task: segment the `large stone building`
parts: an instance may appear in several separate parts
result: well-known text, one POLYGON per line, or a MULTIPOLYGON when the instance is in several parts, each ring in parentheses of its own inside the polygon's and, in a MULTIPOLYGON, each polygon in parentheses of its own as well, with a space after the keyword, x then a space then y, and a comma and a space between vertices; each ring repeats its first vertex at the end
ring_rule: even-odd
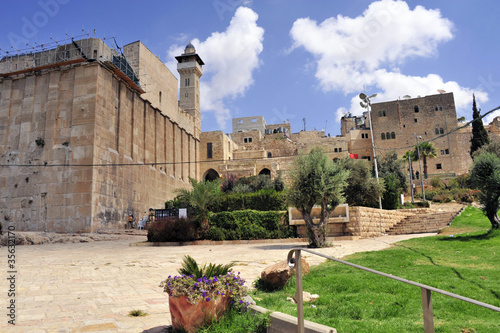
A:
POLYGON ((180 101, 178 97, 178 81, 159 59, 150 52, 140 41, 124 46, 122 54, 100 39, 87 38, 49 47, 25 54, 6 55, 0 61, 0 218, 3 224, 12 223, 17 230, 28 230, 66 232, 89 232, 124 222, 129 212, 139 216, 150 207, 161 207, 167 199, 172 198, 174 189, 189 186, 188 177, 199 178, 200 111, 199 86, 203 62, 191 44, 177 57, 180 76, 180 101))
POLYGON ((230 176, 238 177, 245 176, 252 176, 260 174, 266 174, 274 178, 280 173, 286 172, 292 165, 295 156, 300 152, 306 152, 316 146, 322 146, 324 150, 332 159, 345 157, 348 152, 348 143, 345 137, 330 137, 325 135, 324 131, 303 131, 296 133, 291 133, 290 123, 274 124, 267 124, 262 116, 255 117, 233 118, 233 133, 227 134, 220 131, 206 132, 201 133, 200 144, 201 148, 200 155, 200 167, 202 179, 209 180, 219 177, 226 178, 230 176))

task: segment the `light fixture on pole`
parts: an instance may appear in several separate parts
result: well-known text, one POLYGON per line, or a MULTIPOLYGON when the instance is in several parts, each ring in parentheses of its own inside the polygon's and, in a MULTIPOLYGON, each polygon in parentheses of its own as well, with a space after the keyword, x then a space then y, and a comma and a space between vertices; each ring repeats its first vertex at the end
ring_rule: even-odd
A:
POLYGON ((417 143, 417 150, 419 165, 420 172, 420 176, 422 191, 423 200, 426 201, 425 194, 424 186, 423 181, 422 171, 420 155, 419 146, 419 139, 422 139, 422 137, 415 134, 416 139, 417 143))
MULTIPOLYGON (((362 101, 363 102, 360 102, 361 107, 366 108, 368 113, 369 122, 371 139, 372 147, 372 151, 374 162, 375 174, 377 182, 379 184, 378 168, 375 150, 375 148, 373 136, 373 128, 371 118, 371 112, 370 108, 371 104, 370 98, 376 97, 378 95, 373 93, 370 97, 365 94, 360 92, 359 97, 362 101)), ((378 199, 379 203, 379 208, 382 209, 382 205, 381 198, 379 195, 378 199)))

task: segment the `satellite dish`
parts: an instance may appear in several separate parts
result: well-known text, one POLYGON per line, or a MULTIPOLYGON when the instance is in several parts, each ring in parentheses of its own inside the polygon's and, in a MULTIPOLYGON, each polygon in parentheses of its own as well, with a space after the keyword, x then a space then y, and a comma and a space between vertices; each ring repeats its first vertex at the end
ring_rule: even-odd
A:
POLYGON ((366 94, 362 93, 360 93, 359 96, 360 99, 365 100, 367 98, 366 94))

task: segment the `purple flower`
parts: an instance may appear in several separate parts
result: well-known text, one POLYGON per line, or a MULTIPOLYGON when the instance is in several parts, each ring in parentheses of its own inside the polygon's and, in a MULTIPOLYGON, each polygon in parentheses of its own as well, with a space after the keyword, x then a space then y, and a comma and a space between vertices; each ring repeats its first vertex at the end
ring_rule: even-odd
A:
POLYGON ((206 300, 208 303, 210 300, 210 298, 207 297, 206 300))
POLYGON ((242 304, 243 304, 243 300, 240 300, 239 303, 242 304))

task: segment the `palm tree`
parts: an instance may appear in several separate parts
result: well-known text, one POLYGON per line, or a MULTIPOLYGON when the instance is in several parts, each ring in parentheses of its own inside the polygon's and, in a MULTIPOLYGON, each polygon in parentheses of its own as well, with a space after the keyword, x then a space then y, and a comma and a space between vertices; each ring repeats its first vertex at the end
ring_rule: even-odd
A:
POLYGON ((204 230, 208 230, 208 226, 209 206, 213 201, 220 193, 220 185, 218 181, 197 181, 190 177, 189 179, 192 186, 192 190, 182 189, 177 189, 174 191, 177 195, 177 198, 187 203, 194 208, 198 212, 201 222, 202 227, 204 230))
POLYGON ((425 141, 421 143, 419 143, 419 147, 417 150, 417 145, 415 145, 413 150, 412 151, 408 151, 404 154, 402 158, 406 160, 408 159, 409 155, 411 159, 413 161, 418 161, 418 150, 423 161, 424 167, 424 176, 426 179, 428 174, 427 169, 427 158, 434 158, 437 156, 436 153, 437 151, 433 143, 425 141))
POLYGON ((420 155, 423 157, 424 171, 424 175, 426 179, 428 174, 427 169, 427 158, 434 158, 437 156, 436 153, 436 149, 434 145, 430 142, 425 142, 425 141, 419 144, 420 155))

